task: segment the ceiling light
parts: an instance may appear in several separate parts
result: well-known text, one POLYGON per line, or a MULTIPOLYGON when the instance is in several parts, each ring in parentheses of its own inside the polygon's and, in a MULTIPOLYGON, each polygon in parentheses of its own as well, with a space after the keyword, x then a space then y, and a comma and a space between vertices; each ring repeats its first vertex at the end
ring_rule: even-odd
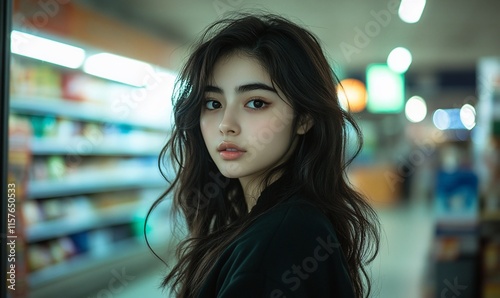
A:
POLYGON ((412 96, 407 102, 405 106, 405 113, 406 117, 410 122, 417 123, 422 121, 426 117, 427 113, 427 107, 424 99, 418 96, 412 96))
POLYGON ((393 49, 388 56, 387 61, 388 66, 394 71, 398 73, 402 73, 406 72, 410 65, 412 61, 412 56, 409 50, 403 47, 398 47, 394 49, 393 49))
POLYGON ((148 80, 154 72, 154 70, 152 66, 144 62, 116 55, 108 53, 98 53, 87 58, 84 64, 83 69, 86 73, 107 79, 134 86, 138 87, 142 87, 146 85, 148 80))
POLYGON ((414 23, 418 22, 421 17, 422 14, 426 3, 426 0, 402 0, 398 11, 399 16, 404 22, 409 23, 414 23))
POLYGON ((460 119, 462 123, 466 129, 470 130, 475 126, 476 122, 476 112, 474 107, 469 104, 464 104, 460 110, 460 119))
POLYGON ((85 57, 85 51, 81 48, 58 42, 48 39, 14 30, 11 33, 11 52, 20 55, 48 62, 70 68, 77 68, 81 66, 85 57))

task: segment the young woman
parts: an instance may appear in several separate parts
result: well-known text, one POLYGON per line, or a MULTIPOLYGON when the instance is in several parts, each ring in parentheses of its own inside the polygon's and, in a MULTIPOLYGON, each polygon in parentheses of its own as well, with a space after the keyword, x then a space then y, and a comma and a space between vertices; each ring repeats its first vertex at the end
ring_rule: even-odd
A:
POLYGON ((171 137, 161 154, 160 161, 173 163, 177 170, 170 187, 153 206, 150 211, 167 195, 172 194, 174 211, 181 211, 187 223, 188 235, 177 249, 178 260, 164 279, 163 287, 171 287, 178 297, 360 297, 370 295, 370 285, 365 266, 378 252, 379 232, 376 214, 359 193, 352 189, 346 178, 346 168, 352 159, 348 157, 347 138, 352 133, 361 140, 361 133, 351 116, 340 107, 337 97, 337 81, 316 38, 308 31, 281 17, 273 15, 242 15, 237 18, 217 22, 206 31, 180 74, 176 90, 174 110, 175 124, 171 137))

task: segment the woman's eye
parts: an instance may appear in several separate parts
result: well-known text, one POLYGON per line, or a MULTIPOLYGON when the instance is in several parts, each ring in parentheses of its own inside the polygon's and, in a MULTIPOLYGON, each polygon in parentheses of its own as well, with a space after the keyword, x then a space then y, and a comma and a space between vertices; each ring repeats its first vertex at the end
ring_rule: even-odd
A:
POLYGON ((268 105, 267 103, 261 100, 257 99, 256 99, 248 102, 246 106, 252 109, 261 109, 268 105))
POLYGON ((217 101, 213 100, 207 100, 205 103, 205 105, 206 109, 210 110, 219 109, 221 107, 221 103, 217 101))

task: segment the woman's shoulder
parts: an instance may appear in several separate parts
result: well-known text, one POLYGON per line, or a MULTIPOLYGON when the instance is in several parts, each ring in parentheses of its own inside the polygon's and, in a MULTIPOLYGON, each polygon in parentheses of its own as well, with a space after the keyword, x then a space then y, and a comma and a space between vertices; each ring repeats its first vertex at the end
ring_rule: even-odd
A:
POLYGON ((256 219, 252 225, 242 234, 238 242, 243 246, 249 243, 253 243, 253 249, 259 250, 264 255, 273 255, 279 251, 281 255, 288 247, 293 247, 293 252, 304 251, 309 251, 319 245, 326 243, 338 243, 335 231, 332 224, 318 206, 307 200, 304 196, 297 195, 274 207, 269 210, 256 219))

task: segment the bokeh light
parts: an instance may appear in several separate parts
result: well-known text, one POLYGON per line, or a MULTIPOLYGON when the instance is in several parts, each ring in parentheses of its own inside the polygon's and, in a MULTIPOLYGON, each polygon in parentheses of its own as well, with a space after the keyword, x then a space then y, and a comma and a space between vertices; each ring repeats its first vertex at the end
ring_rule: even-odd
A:
POLYGON ((367 96, 366 88, 363 82, 356 79, 349 78, 341 81, 338 90, 338 95, 340 103, 344 110, 348 110, 351 112, 359 112, 363 110, 366 106, 367 96))
POLYGON ((412 56, 409 50, 403 47, 398 47, 394 49, 393 49, 388 56, 387 61, 388 66, 394 71, 398 73, 403 73, 407 71, 412 61, 412 56))
POLYGON ((426 0, 402 0, 398 12, 398 14, 401 20, 407 23, 415 23, 419 21, 423 12, 424 8, 425 8, 426 0))
POLYGON ((470 130, 475 126, 476 122, 476 112, 474 107, 469 104, 464 104, 460 110, 460 119, 462 123, 466 129, 470 130))
POLYGON ((405 106, 405 115, 407 119, 411 122, 416 123, 421 122, 426 117, 427 113, 427 107, 426 103, 424 99, 418 96, 412 96, 407 102, 405 106))
POLYGON ((433 123, 437 129, 438 128, 440 130, 444 130, 449 129, 451 121, 449 116, 447 112, 445 110, 439 109, 435 111, 433 115, 433 123))

